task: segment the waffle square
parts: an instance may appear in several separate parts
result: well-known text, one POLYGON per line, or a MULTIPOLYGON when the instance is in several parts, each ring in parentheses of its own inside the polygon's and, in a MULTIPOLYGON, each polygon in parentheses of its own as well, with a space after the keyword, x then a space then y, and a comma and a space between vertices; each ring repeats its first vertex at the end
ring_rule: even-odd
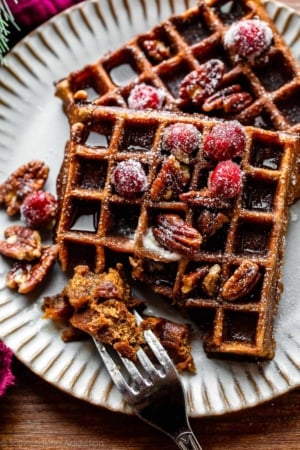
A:
POLYGON ((162 141, 166 128, 177 123, 193 125, 204 138, 219 121, 196 115, 179 114, 163 111, 135 111, 124 108, 73 104, 69 110, 71 137, 66 147, 66 156, 58 180, 58 195, 60 199, 60 214, 56 234, 62 268, 67 270, 78 264, 88 264, 93 271, 101 272, 121 261, 128 268, 134 278, 147 284, 155 292, 167 297, 195 320, 208 324, 204 338, 205 350, 211 355, 238 355, 247 357, 272 358, 274 353, 273 324, 281 291, 281 275, 289 210, 289 205, 293 202, 296 188, 296 160, 299 149, 299 138, 289 133, 265 130, 249 126, 243 128, 246 135, 246 151, 237 159, 242 171, 242 186, 236 198, 227 201, 206 195, 209 175, 216 163, 206 156, 201 145, 191 159, 180 164, 179 169, 189 173, 188 181, 179 187, 170 181, 170 168, 164 164, 173 157, 165 152, 162 141), (121 195, 116 191, 113 180, 114 169, 120 161, 138 161, 147 176, 147 190, 131 197, 121 195), (156 229, 159 218, 170 215, 176 218, 176 231, 167 223, 162 240, 158 241, 150 234, 156 229), (192 251, 192 238, 182 226, 182 222, 199 231, 202 236, 202 244, 192 251), (167 171, 162 178, 163 166, 167 171))
POLYGON ((127 107, 129 94, 137 84, 144 83, 159 88, 165 95, 163 109, 200 113, 214 117, 239 120, 243 124, 267 129, 300 132, 300 70, 297 62, 267 14, 259 0, 200 0, 196 6, 159 24, 149 32, 139 35, 118 49, 102 57, 98 61, 72 73, 56 84, 56 95, 62 99, 66 112, 71 104, 89 101, 97 104, 127 107), (250 60, 237 58, 236 53, 224 46, 224 35, 231 25, 242 20, 256 18, 266 22, 274 33, 271 45, 262 55, 250 60), (219 60, 224 67, 224 72, 214 100, 199 104, 183 101, 179 92, 182 81, 191 72, 213 60, 219 60))

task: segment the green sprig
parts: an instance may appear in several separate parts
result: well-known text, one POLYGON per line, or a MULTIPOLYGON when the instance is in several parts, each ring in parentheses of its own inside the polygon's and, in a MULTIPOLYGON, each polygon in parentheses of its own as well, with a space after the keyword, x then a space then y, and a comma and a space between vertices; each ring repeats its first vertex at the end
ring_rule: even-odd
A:
MULTIPOLYGON (((19 28, 16 22, 12 13, 11 12, 6 0, 0 0, 0 63, 3 63, 4 55, 9 49, 8 41, 9 43, 10 25, 14 26, 18 31, 19 28)), ((19 2, 15 0, 15 4, 19 2)))

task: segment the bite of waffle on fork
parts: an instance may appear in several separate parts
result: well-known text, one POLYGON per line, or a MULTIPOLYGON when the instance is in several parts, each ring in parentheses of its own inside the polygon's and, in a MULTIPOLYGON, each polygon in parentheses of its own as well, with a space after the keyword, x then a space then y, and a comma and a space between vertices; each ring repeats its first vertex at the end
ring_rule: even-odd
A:
POLYGON ((57 183, 61 201, 57 233, 59 256, 64 271, 77 264, 87 264, 94 272, 102 272, 119 261, 130 262, 133 277, 151 287, 154 292, 161 294, 197 320, 203 319, 210 325, 204 336, 204 346, 209 355, 238 355, 261 358, 272 358, 274 353, 273 322, 281 292, 281 273, 289 206, 294 200, 297 171, 296 160, 300 142, 295 135, 249 127, 241 128, 245 134, 245 146, 242 153, 232 158, 234 164, 241 169, 241 188, 232 196, 212 195, 208 187, 210 175, 218 163, 204 153, 203 143, 219 122, 202 116, 158 111, 135 111, 124 108, 74 104, 69 110, 71 137, 66 147, 67 157, 57 183), (198 146, 187 156, 168 154, 163 145, 167 130, 177 123, 195 127, 199 135, 198 146), (139 191, 120 194, 116 188, 116 167, 125 162, 134 163, 147 178, 139 191), (184 174, 184 183, 178 182, 178 171, 184 174))
POLYGON ((75 267, 74 273, 60 293, 44 298, 43 305, 44 317, 55 321, 62 320, 66 323, 62 336, 64 343, 83 339, 91 335, 102 343, 109 344, 124 357, 132 360, 136 360, 136 353, 141 345, 147 351, 146 343, 143 335, 143 330, 151 329, 168 352, 178 370, 194 372, 195 367, 191 351, 190 339, 191 329, 189 324, 175 322, 161 317, 145 316, 139 326, 136 322, 133 310, 138 310, 141 314, 145 307, 144 303, 133 296, 131 287, 127 281, 122 264, 117 263, 115 267, 109 267, 107 271, 95 274, 87 265, 79 265, 75 267))
POLYGON ((300 132, 300 72, 298 63, 267 14, 261 2, 257 0, 200 0, 196 6, 161 23, 148 32, 137 36, 121 47, 102 57, 97 61, 71 74, 56 84, 56 95, 61 98, 67 111, 72 104, 89 102, 105 105, 115 105, 126 107, 130 106, 130 95, 134 87, 143 84, 159 89, 163 109, 203 114, 226 119, 236 119, 245 125, 252 125, 261 128, 296 132, 300 132), (261 54, 244 52, 243 45, 239 56, 236 48, 232 46, 233 32, 229 33, 232 26, 250 20, 252 25, 257 19, 261 20, 269 28, 262 31, 265 41, 265 47, 260 43, 261 54), (213 81, 211 89, 199 98, 195 92, 186 93, 184 87, 194 76, 201 82, 213 81))

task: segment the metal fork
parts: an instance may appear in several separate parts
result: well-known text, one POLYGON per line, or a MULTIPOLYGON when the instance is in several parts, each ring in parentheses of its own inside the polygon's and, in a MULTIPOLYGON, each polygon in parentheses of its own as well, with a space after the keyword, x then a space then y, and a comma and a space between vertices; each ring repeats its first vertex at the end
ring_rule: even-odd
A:
MULTIPOLYGON (((145 330, 144 335, 146 341, 156 358, 157 362, 153 362, 141 347, 137 353, 137 362, 135 363, 121 356, 117 352, 109 350, 105 345, 94 339, 94 342, 113 381, 125 400, 132 408, 138 417, 168 435, 177 445, 181 450, 202 450, 190 426, 187 414, 185 393, 176 369, 166 351, 151 330, 145 330)), ((142 319, 135 310, 135 316, 138 324, 142 319)))

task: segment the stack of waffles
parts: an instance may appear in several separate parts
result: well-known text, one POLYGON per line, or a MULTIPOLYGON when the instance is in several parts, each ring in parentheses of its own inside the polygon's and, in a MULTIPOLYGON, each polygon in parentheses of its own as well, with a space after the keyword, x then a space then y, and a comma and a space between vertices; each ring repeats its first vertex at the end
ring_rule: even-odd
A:
POLYGON ((205 326, 204 345, 208 355, 272 358, 274 354, 273 323, 281 292, 281 275, 289 208, 297 195, 300 118, 300 74, 298 65, 259 2, 247 0, 232 1, 206 0, 189 10, 162 23, 149 32, 137 37, 119 49, 57 83, 56 93, 62 100, 71 131, 57 185, 60 204, 60 212, 56 234, 62 268, 67 270, 79 264, 87 264, 95 272, 102 272, 121 261, 130 269, 132 278, 141 281, 205 326), (266 46, 240 55, 233 44, 237 26, 246 22, 251 24, 264 23, 262 32, 266 46))

